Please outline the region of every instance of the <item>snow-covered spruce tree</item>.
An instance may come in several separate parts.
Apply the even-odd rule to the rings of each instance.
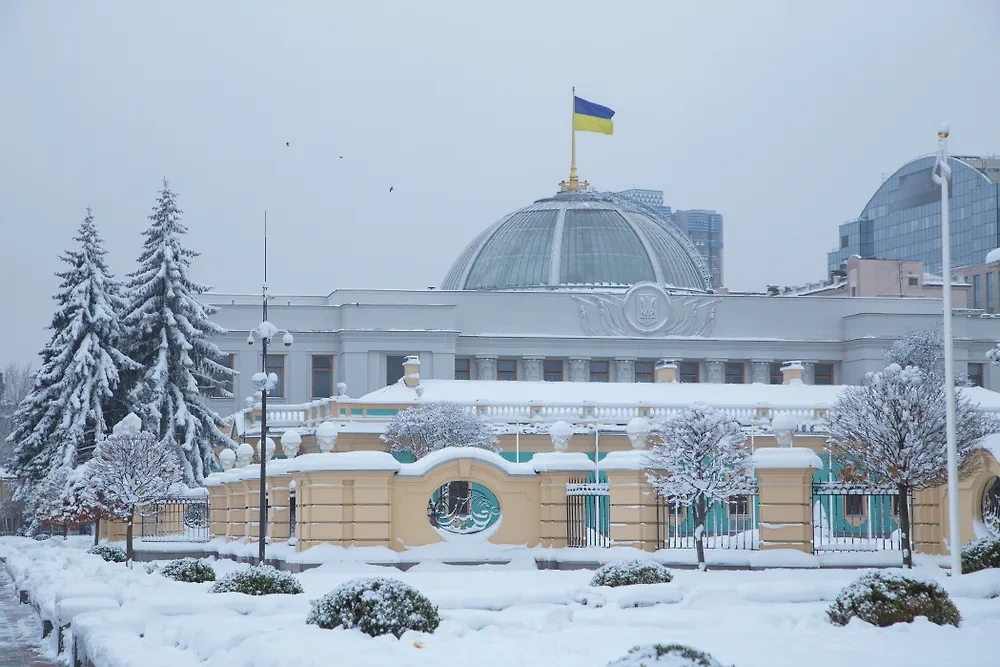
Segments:
[[[837,456],[870,484],[898,490],[899,523],[904,566],[912,568],[912,546],[909,501],[911,492],[943,485],[947,476],[946,402],[944,384],[917,367],[902,368],[897,364],[892,364],[880,372],[868,374],[862,385],[846,387],[827,416],[828,440]],[[956,390],[956,427],[959,464],[964,464],[983,436],[996,431],[996,422],[976,412],[961,390]]]
[[[181,246],[181,236],[188,231],[181,221],[175,195],[164,180],[163,188],[150,216],[151,224],[143,233],[146,238],[138,269],[129,275],[129,307],[123,321],[133,345],[129,349],[130,354],[144,369],[129,393],[129,406],[141,417],[145,427],[162,439],[179,457],[185,482],[190,485],[201,484],[214,459],[213,446],[229,446],[229,441],[219,429],[224,426],[223,419],[199,399],[199,387],[215,387],[228,396],[221,384],[233,371],[220,363],[224,355],[207,336],[226,332],[208,318],[218,310],[201,302],[198,297],[210,289],[193,281],[189,276],[191,261],[198,253]]]
[[[175,451],[164,441],[158,440],[152,433],[122,430],[99,442],[92,459],[89,463],[91,482],[100,509],[105,516],[126,521],[126,561],[131,563],[133,556],[133,520],[138,506],[160,503],[171,495],[172,488],[181,482],[182,476]]]
[[[450,402],[434,402],[407,409],[396,414],[385,429],[381,437],[382,442],[390,446],[392,452],[410,452],[418,459],[430,453],[446,447],[475,447],[497,452],[497,439],[493,430],[479,415],[458,404]]]
[[[936,329],[909,330],[885,353],[886,365],[898,364],[902,369],[912,365],[919,368],[926,373],[943,381],[944,373],[944,343],[942,333]],[[955,372],[955,386],[969,386],[970,382],[966,373]]]
[[[34,496],[34,517],[41,525],[62,527],[65,535],[71,527],[93,522],[98,516],[97,504],[90,485],[89,461],[74,469],[63,466],[54,467],[45,478],[39,483]]]
[[[750,470],[750,455],[740,425],[725,413],[703,404],[696,404],[654,427],[650,435],[651,449],[647,457],[648,479],[659,495],[675,505],[691,507],[694,513],[695,537],[699,568],[705,570],[704,538],[708,500],[724,501],[732,497],[749,493],[752,487],[752,474]]]
[[[106,430],[105,410],[119,383],[119,370],[138,366],[116,347],[121,338],[119,285],[110,274],[104,259],[106,253],[89,209],[76,237],[81,246],[78,250],[66,252],[61,258],[71,268],[56,274],[62,281],[55,298],[59,304],[51,325],[53,336],[41,354],[43,363],[35,374],[33,388],[20,404],[14,416],[14,427],[8,439],[15,444],[11,467],[18,476],[31,480],[41,480],[53,467],[74,465],[80,453],[90,451],[97,436]]]

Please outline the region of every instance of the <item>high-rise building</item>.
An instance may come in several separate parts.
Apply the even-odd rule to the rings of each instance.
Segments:
[[[653,209],[688,235],[704,259],[710,271],[712,287],[717,289],[723,285],[723,216],[715,211],[698,209],[683,211],[675,211],[670,207],[664,205],[662,190],[632,188],[615,194]]]
[[[855,255],[865,258],[901,260],[921,260],[928,272],[939,273],[941,268],[941,220],[940,187],[932,181],[931,173],[936,157],[930,154],[910,161],[884,181],[868,202],[857,219],[839,225],[839,248],[828,254],[828,274],[839,269],[848,258]],[[1000,244],[1000,157],[951,156],[950,163],[952,169],[950,210],[951,259],[954,267],[983,264],[987,254]]]

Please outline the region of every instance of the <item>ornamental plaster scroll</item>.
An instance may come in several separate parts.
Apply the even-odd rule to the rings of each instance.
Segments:
[[[715,308],[721,299],[698,295],[670,294],[662,286],[649,282],[635,284],[625,295],[601,294],[573,295],[580,308],[581,323],[585,332],[591,335],[610,336],[710,336],[714,323]]]

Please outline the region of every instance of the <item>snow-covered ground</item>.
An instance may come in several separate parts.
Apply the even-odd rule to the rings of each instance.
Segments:
[[[306,595],[254,598],[237,594],[209,595],[208,584],[183,584],[145,573],[143,563],[130,570],[83,553],[84,541],[38,543],[20,538],[1,538],[0,553],[19,588],[28,590],[44,616],[57,613],[57,597],[70,591],[115,597],[122,607],[76,615],[73,625],[98,667],[211,665],[215,666],[348,665],[389,667],[450,664],[484,667],[519,665],[602,667],[638,643],[682,642],[712,653],[724,663],[742,667],[839,667],[868,664],[881,667],[992,663],[1000,625],[1000,571],[984,571],[953,581],[937,569],[916,570],[920,576],[936,578],[948,589],[964,617],[960,628],[938,627],[923,620],[882,630],[856,621],[842,629],[827,622],[824,610],[841,589],[861,573],[847,570],[676,571],[673,583],[624,589],[594,589],[588,586],[592,571],[537,571],[533,558],[515,558],[505,566],[451,566],[426,561],[405,572],[381,566],[345,561],[328,563],[298,575]],[[440,607],[443,621],[436,634],[372,639],[356,631],[326,630],[304,624],[310,602],[351,578],[374,575],[391,576],[414,586]],[[221,559],[213,564],[219,574],[247,566]]]

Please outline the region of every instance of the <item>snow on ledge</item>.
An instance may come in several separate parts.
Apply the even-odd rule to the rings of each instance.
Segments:
[[[535,470],[531,463],[515,463],[508,461],[498,454],[485,449],[473,447],[445,447],[429,454],[413,463],[399,465],[398,476],[416,477],[425,475],[433,468],[458,459],[475,459],[494,466],[510,476],[518,476],[535,475]]]
[[[814,453],[811,449],[799,447],[769,447],[756,450],[752,456],[752,464],[754,469],[823,469],[823,463],[819,456]]]
[[[556,452],[539,452],[534,454],[529,462],[535,472],[594,472],[595,464],[586,454],[579,452],[574,453]]]
[[[305,454],[295,458],[286,468],[286,472],[335,471],[398,471],[402,465],[392,455],[386,452],[374,451],[353,451],[336,453],[315,453]]]
[[[630,450],[609,452],[605,458],[600,461],[600,469],[607,471],[619,471],[642,470],[646,468],[647,464],[648,450]]]

